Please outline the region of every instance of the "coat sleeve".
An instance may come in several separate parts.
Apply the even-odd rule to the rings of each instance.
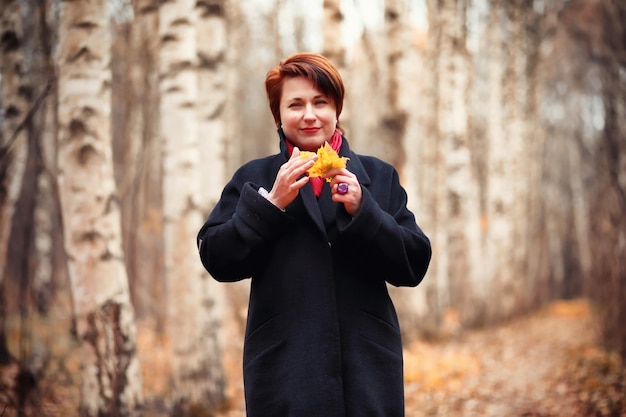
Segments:
[[[218,281],[237,281],[252,276],[260,262],[264,257],[263,248],[269,246],[264,244],[282,233],[289,228],[292,221],[289,215],[279,209],[258,193],[258,186],[250,182],[241,182],[235,177],[226,186],[219,201],[198,233],[197,242],[201,260],[206,270]]]
[[[380,177],[388,180],[374,179],[375,185],[371,191],[366,187],[362,187],[363,198],[361,208],[355,217],[340,222],[340,229],[364,255],[361,259],[366,259],[370,268],[394,286],[417,286],[426,274],[432,255],[431,245],[429,239],[417,224],[414,215],[407,207],[407,195],[400,183],[397,171],[390,166],[391,173]]]

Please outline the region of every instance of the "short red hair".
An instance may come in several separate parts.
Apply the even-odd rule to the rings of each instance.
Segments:
[[[269,71],[266,76],[265,85],[271,111],[277,126],[280,126],[280,101],[282,94],[282,89],[283,83],[286,78],[303,77],[311,81],[316,88],[320,90],[323,94],[332,99],[336,107],[336,114],[337,120],[341,113],[343,105],[344,93],[345,93],[343,81],[339,72],[333,64],[325,57],[319,54],[313,53],[298,53],[290,56]],[[337,122],[337,127],[343,134],[343,130]]]

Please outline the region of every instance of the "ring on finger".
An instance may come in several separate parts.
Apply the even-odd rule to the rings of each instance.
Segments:
[[[349,189],[349,185],[346,183],[339,183],[337,186],[337,193],[342,195],[347,194]]]

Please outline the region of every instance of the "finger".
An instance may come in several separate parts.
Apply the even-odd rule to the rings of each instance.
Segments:
[[[308,176],[304,176],[293,183],[292,187],[294,188],[292,189],[298,189],[302,188],[305,184],[309,182],[309,178]]]
[[[351,172],[344,168],[334,168],[324,173],[323,178],[332,178],[333,180],[338,177],[344,179],[348,178],[352,178],[356,179],[356,176]]]
[[[297,177],[304,174],[307,171],[314,165],[316,157],[310,157],[312,158],[301,159],[293,162],[290,168],[293,174]]]
[[[278,175],[286,178],[290,182],[298,178],[302,175],[313,166],[315,162],[315,158],[307,158],[305,159],[297,158],[295,159],[291,159],[282,165]]]
[[[334,190],[336,189],[338,185],[343,183],[348,184],[350,188],[351,187],[359,186],[359,183],[356,177],[340,175],[337,175],[332,178],[331,182],[331,186]]]

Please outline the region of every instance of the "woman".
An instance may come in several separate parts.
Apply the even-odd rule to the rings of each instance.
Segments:
[[[248,417],[302,416],[390,416],[404,416],[403,369],[401,337],[396,313],[387,291],[386,283],[398,286],[417,286],[425,275],[431,256],[430,243],[406,206],[407,197],[392,166],[375,158],[354,153],[341,133],[338,121],[343,106],[344,87],[339,73],[327,59],[318,54],[300,53],[290,57],[267,73],[266,88],[271,112],[278,127],[280,150],[278,154],[246,163],[234,175],[198,236],[200,256],[204,266],[216,280],[226,282],[252,277],[243,359],[246,408]],[[316,156],[301,157],[300,150],[316,152],[327,141],[340,156],[349,158],[346,168],[334,168],[321,178],[309,178],[307,172],[314,164]]]

